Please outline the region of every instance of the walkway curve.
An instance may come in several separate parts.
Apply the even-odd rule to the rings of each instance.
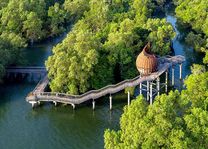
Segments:
[[[30,103],[35,104],[33,103],[38,103],[44,101],[58,102],[73,105],[73,108],[76,104],[80,104],[89,100],[96,99],[97,99],[108,94],[113,94],[125,89],[125,88],[130,87],[136,86],[143,82],[155,80],[157,78],[169,69],[169,68],[178,64],[182,64],[185,60],[184,56],[178,55],[179,56],[167,57],[163,57],[159,58],[159,62],[158,71],[150,75],[141,77],[141,78],[138,76],[132,79],[125,80],[117,84],[113,85],[109,85],[100,89],[96,90],[92,90],[83,94],[79,95],[71,95],[62,93],[48,92],[44,92],[44,90],[49,81],[48,81],[47,77],[44,78],[46,79],[37,85],[35,90],[27,96],[26,100]],[[44,87],[38,87],[42,85]]]

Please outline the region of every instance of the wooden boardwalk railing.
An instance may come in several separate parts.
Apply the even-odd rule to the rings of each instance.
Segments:
[[[47,72],[45,67],[7,67],[6,70],[7,73],[46,73]]]
[[[185,61],[185,57],[178,55],[180,56],[166,57],[159,58],[159,62],[158,71],[147,76],[139,77],[141,76],[136,77],[133,79],[125,80],[117,84],[113,85],[109,85],[100,89],[96,90],[92,90],[83,94],[79,95],[70,95],[62,93],[48,92],[44,92],[45,88],[49,82],[46,76],[42,81],[39,82],[39,83],[34,90],[34,91],[27,96],[26,100],[33,105],[34,105],[41,102],[42,101],[49,101],[57,103],[57,102],[61,103],[70,104],[74,107],[76,106],[74,105],[80,104],[89,100],[94,99],[92,100],[99,98],[108,94],[113,94],[125,89],[125,88],[130,87],[136,86],[143,82],[155,80],[157,78],[165,72],[172,66],[179,64],[181,64]]]

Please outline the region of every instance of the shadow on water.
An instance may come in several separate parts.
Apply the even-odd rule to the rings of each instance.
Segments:
[[[60,36],[55,38],[50,38],[39,43],[37,43],[31,46],[24,49],[23,50],[24,54],[24,58],[26,59],[25,65],[36,66],[44,66],[45,62],[50,55],[52,54],[52,50],[51,50],[53,47],[54,46],[60,42],[66,37],[67,33],[65,33]]]

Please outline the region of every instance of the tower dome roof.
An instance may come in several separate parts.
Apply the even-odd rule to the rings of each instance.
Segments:
[[[148,75],[156,71],[157,71],[158,60],[157,59],[155,55],[150,53],[149,51],[151,46],[150,47],[150,43],[148,43],[144,48],[140,54],[138,56],[136,62],[136,66],[141,75]]]

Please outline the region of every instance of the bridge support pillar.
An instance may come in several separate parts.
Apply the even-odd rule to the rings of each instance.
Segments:
[[[110,110],[112,110],[112,98],[111,94],[109,98],[110,104]]]
[[[157,94],[159,97],[160,93],[160,77],[158,77],[157,80]]]
[[[130,91],[128,91],[128,107],[130,104]]]
[[[165,80],[165,91],[167,94],[168,90],[168,71],[166,71],[165,74],[166,75]]]
[[[148,80],[147,82],[147,101],[149,101],[149,95],[150,97],[149,93],[150,94],[149,90],[150,86],[149,88],[150,84]]]
[[[182,80],[182,64],[179,65],[180,69],[179,67],[180,70],[179,79]]]
[[[154,83],[150,82],[150,105],[152,105],[153,101],[153,84]]]
[[[174,76],[175,70],[173,66],[172,67],[172,86],[174,86],[174,81],[175,83],[174,79]]]
[[[95,110],[95,102],[93,98],[92,105],[92,109]]]
[[[28,102],[32,105],[32,108],[34,108],[38,106],[38,102],[34,101],[33,101]]]

